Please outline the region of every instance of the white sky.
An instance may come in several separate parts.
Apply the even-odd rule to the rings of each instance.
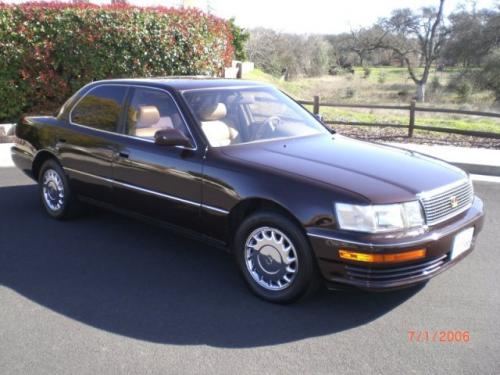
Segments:
[[[189,0],[206,11],[208,5],[213,13],[224,18],[235,17],[237,24],[247,28],[251,28],[260,26],[274,29],[278,31],[297,33],[316,33],[333,34],[343,32],[347,32],[353,28],[372,25],[380,17],[388,16],[393,9],[404,7],[417,8],[424,6],[438,5],[438,0],[304,0]],[[129,0],[129,3],[142,6],[153,5],[175,6],[181,4],[183,0]],[[460,4],[467,4],[471,6],[473,0],[445,0],[445,12],[449,13],[456,9]],[[500,0],[476,0],[477,8],[490,8],[498,4]],[[111,2],[109,0],[91,0],[92,2],[102,4]],[[6,0],[6,2],[20,2],[23,0]]]
[[[425,6],[437,6],[439,2],[435,0],[308,0],[250,0],[246,1],[230,0],[212,0],[211,4],[215,13],[226,18],[234,16],[238,24],[244,27],[251,27],[262,26],[286,32],[334,34],[349,31],[353,28],[371,25],[381,17],[388,16],[393,9],[405,7],[418,8]],[[464,0],[446,0],[445,7],[447,14],[455,9]],[[495,4],[495,0],[477,0],[477,8],[491,7]]]

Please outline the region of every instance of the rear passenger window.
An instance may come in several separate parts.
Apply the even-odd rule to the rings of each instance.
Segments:
[[[71,113],[71,120],[73,123],[107,131],[116,132],[119,118],[123,105],[126,89],[124,86],[119,86],[103,85],[92,90],[81,99],[73,109]]]
[[[189,132],[176,104],[171,96],[165,92],[158,90],[143,88],[135,88],[128,111],[127,118],[127,134],[133,136],[150,140],[154,139],[155,133],[160,130],[174,128],[182,132],[186,137],[190,138]]]

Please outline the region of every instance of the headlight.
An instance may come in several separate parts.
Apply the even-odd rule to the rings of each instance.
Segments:
[[[340,203],[335,204],[336,213],[339,225],[341,229],[363,232],[376,233],[404,230],[424,225],[424,219],[420,203],[416,201],[401,204],[379,205],[355,205]]]

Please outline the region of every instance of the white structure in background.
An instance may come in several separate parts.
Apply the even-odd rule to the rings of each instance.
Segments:
[[[0,168],[3,167],[13,167],[14,165],[11,155],[11,147],[14,145],[11,143],[4,143],[0,144]]]
[[[233,67],[225,67],[224,70],[224,78],[232,79],[236,79],[237,77],[237,75],[238,69]]]
[[[232,66],[233,68],[237,68],[238,67],[238,63],[241,63],[242,65],[242,74],[244,75],[247,73],[252,72],[255,68],[255,67],[253,62],[246,61],[242,62],[241,61],[233,60],[232,62]]]
[[[240,63],[241,65],[241,77],[239,78],[244,78],[245,74],[246,74],[254,70],[254,63],[252,62],[245,61],[245,62],[234,60],[233,59],[231,67],[226,67],[224,70],[224,78],[228,78],[233,79],[238,78],[238,67]]]
[[[8,135],[13,135],[12,132],[12,130],[15,124],[10,124],[6,123],[8,124],[0,124],[0,136],[3,135],[3,136]]]
[[[13,132],[14,128],[14,124],[0,124],[0,167],[10,167],[14,166],[11,156],[11,151],[12,143],[1,143],[10,140],[4,136],[10,135],[14,135]]]

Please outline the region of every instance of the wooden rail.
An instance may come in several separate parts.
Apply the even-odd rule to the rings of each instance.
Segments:
[[[408,130],[408,137],[412,137],[415,130],[421,130],[450,133],[462,135],[500,139],[500,133],[457,129],[438,127],[415,125],[416,112],[424,112],[443,113],[476,116],[496,118],[500,118],[500,113],[460,110],[439,108],[417,107],[415,101],[411,101],[410,105],[406,106],[390,105],[354,104],[324,102],[320,102],[319,96],[314,96],[313,101],[298,100],[299,104],[313,106],[313,113],[318,116],[321,107],[355,108],[370,109],[395,110],[409,111],[409,119],[408,124],[395,124],[379,123],[357,122],[351,122],[331,120],[324,121],[326,124],[347,125],[407,128]]]

